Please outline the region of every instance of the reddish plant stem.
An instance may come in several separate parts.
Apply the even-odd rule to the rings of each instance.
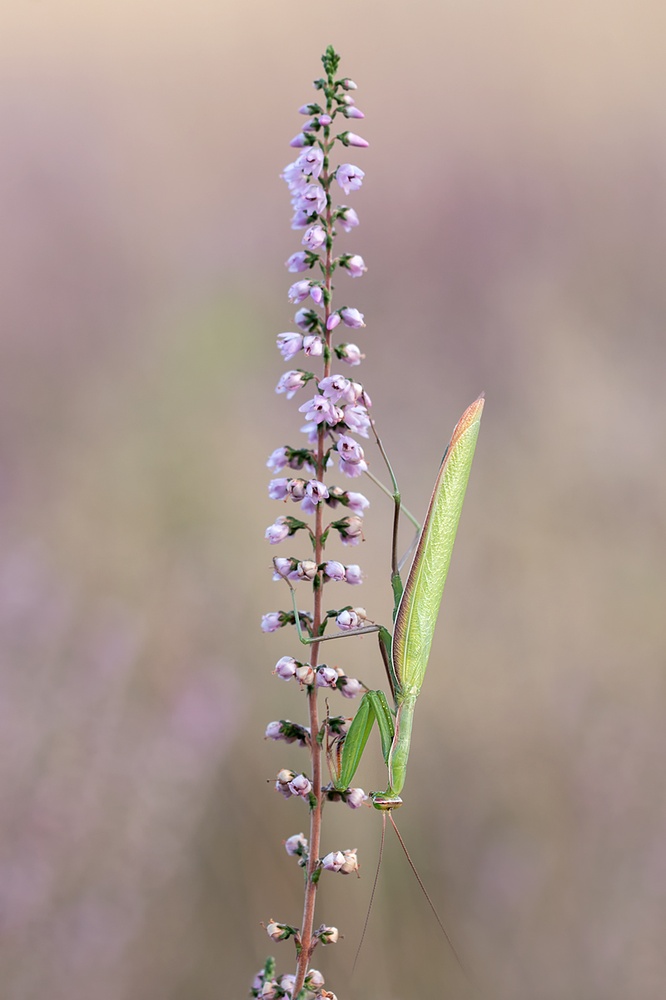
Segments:
[[[319,724],[317,688],[315,683],[308,693],[308,705],[309,709],[312,781],[315,804],[311,810],[310,821],[309,853],[307,865],[303,916],[300,931],[300,942],[293,996],[298,997],[305,980],[316,941],[313,936],[317,887],[317,882],[313,877],[317,870],[320,850],[323,803],[322,786],[322,748],[317,739]],[[331,201],[329,193],[328,154],[330,147],[325,134],[324,150],[326,158],[320,181],[327,193],[326,222],[327,240],[324,272],[325,296],[324,324],[326,345],[323,378],[331,375],[331,343],[332,335],[327,326],[330,312],[332,269],[332,222]],[[325,448],[326,428],[320,423],[317,436],[316,478],[321,482],[325,481]],[[323,560],[323,504],[317,504],[315,518],[315,561],[318,567]],[[317,636],[322,620],[322,602],[323,580],[319,572],[314,589],[313,634]],[[315,671],[318,663],[319,644],[314,642],[311,646],[310,665]]]

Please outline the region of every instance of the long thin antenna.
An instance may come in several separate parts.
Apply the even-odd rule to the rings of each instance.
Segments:
[[[409,853],[402,837],[392,816],[392,811],[388,811],[388,815],[404,853],[421,889],[450,948],[461,970],[465,977],[471,985],[471,980],[445,927],[430,897]]]
[[[382,832],[377,867],[369,903],[359,944],[355,956],[352,968],[352,976],[353,976],[365,937],[372,907],[378,882],[383,855],[386,826],[386,813],[382,813]]]

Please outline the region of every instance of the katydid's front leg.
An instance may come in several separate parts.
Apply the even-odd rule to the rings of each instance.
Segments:
[[[339,634],[333,635],[306,636],[303,632],[301,621],[301,614],[297,606],[295,589],[289,580],[285,579],[291,593],[294,618],[294,622],[299,640],[302,644],[307,645],[364,634],[379,633],[389,637],[390,644],[390,634],[382,625],[372,624],[353,628]],[[324,627],[329,618],[337,616],[338,612],[327,612],[322,625]]]

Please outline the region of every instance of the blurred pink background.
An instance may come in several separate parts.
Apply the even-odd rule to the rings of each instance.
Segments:
[[[353,303],[366,314],[364,379],[409,507],[421,514],[448,434],[463,407],[485,388],[488,406],[416,730],[400,827],[479,992],[490,1000],[659,1000],[666,975],[665,597],[666,49],[664,5],[656,0],[364,2],[320,5],[217,0],[4,0],[0,14],[0,750],[0,978],[3,1000],[220,1000],[243,996],[269,951],[291,972],[292,945],[270,945],[259,921],[300,922],[301,876],[281,842],[308,824],[304,807],[276,796],[269,782],[280,766],[306,766],[297,749],[263,743],[268,720],[302,717],[296,691],[270,675],[278,656],[296,652],[290,636],[259,633],[260,614],[284,605],[262,533],[277,511],[266,495],[268,453],[298,436],[296,407],[272,392],[283,366],[273,340],[293,323],[283,260],[299,246],[280,173],[329,41],[343,54],[342,72],[355,78],[370,149],[351,158],[366,170],[366,183],[352,202],[363,222],[343,246],[364,256],[369,273],[353,286]],[[340,926],[346,939],[316,957],[330,988],[342,997],[467,996],[453,961],[392,839],[356,978],[348,977],[371,887],[381,825],[376,812],[329,809],[325,848],[359,847],[362,879],[322,878],[319,919]],[[369,483],[362,602],[378,619],[388,619],[387,504]],[[375,645],[369,638],[335,654],[372,685],[383,682]],[[383,781],[376,750],[361,779],[367,789]]]

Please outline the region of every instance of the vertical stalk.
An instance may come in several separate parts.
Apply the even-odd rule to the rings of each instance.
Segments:
[[[317,884],[315,877],[320,853],[323,802],[322,787],[322,747],[317,738],[319,727],[317,688],[315,683],[308,693],[312,781],[315,803],[310,812],[309,854],[306,875],[303,915],[300,932],[300,942],[293,996],[298,997],[306,977],[315,942],[313,938]],[[332,145],[329,139],[330,128],[325,126],[323,143],[324,159],[321,182],[326,194],[326,252],[324,270],[324,327],[325,341],[323,378],[329,377],[331,372],[331,346],[332,334],[327,325],[331,312],[332,256],[333,232],[328,154]],[[313,635],[318,635],[322,619],[322,603],[323,581],[319,570],[313,584]],[[323,562],[323,504],[318,504],[315,516],[314,558],[318,567]],[[325,453],[326,428],[320,424],[317,435],[317,451],[316,478],[323,483],[326,472]],[[312,643],[311,648],[310,665],[315,671],[318,663],[319,643]],[[331,86],[332,81],[329,74],[329,89],[327,93],[327,114],[332,110]]]

